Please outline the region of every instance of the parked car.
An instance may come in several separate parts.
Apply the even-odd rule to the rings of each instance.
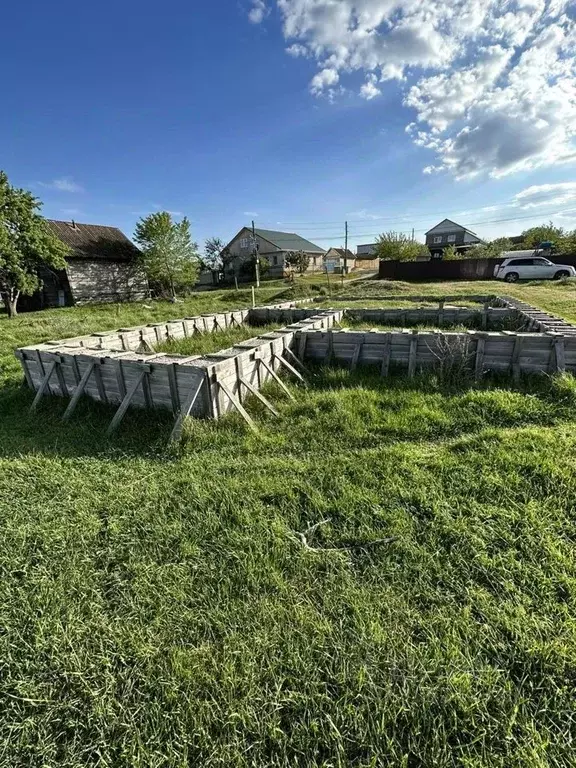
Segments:
[[[508,282],[515,282],[521,279],[523,280],[558,279],[569,277],[576,277],[576,268],[570,265],[556,264],[543,257],[533,257],[507,258],[500,264],[495,266],[494,271],[494,277]]]

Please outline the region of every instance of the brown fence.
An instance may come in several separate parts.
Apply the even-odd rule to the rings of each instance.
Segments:
[[[417,281],[437,279],[442,280],[455,280],[459,279],[474,280],[481,280],[492,279],[495,266],[503,261],[500,259],[487,259],[478,258],[474,259],[451,260],[447,261],[435,260],[418,262],[380,261],[379,270],[379,278],[383,279],[412,280]]]
[[[379,279],[393,279],[409,281],[442,280],[482,280],[493,279],[494,268],[498,264],[502,263],[503,259],[474,258],[476,259],[448,260],[449,261],[436,260],[418,262],[380,261],[379,270]],[[576,256],[556,255],[551,259],[558,263],[576,266]]]

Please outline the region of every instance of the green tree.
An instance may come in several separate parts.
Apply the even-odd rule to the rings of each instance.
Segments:
[[[451,244],[444,248],[442,258],[443,261],[451,260],[455,260],[462,259],[463,255],[458,252],[455,246]]]
[[[206,239],[204,250],[204,261],[209,269],[225,269],[232,258],[229,250],[222,239],[218,237],[214,237]]]
[[[566,234],[563,228],[555,226],[551,220],[549,223],[530,228],[522,232],[522,237],[523,243],[526,248],[534,248],[546,241],[557,241],[562,239]]]
[[[42,203],[28,191],[11,186],[5,173],[0,170],[0,294],[10,318],[17,314],[17,302],[21,294],[30,295],[41,287],[41,282],[38,276],[38,269],[42,264],[54,269],[65,269],[65,259],[68,249],[49,229],[39,212]]]
[[[174,221],[170,213],[164,211],[150,214],[137,222],[134,238],[142,250],[143,262],[150,280],[169,292],[174,299],[177,291],[186,289],[194,285],[198,276],[200,262],[197,245],[191,238],[189,219],[185,217],[179,222]]]
[[[507,238],[496,238],[496,239],[475,246],[467,252],[467,258],[500,258],[504,252],[512,250],[513,246],[512,242]]]
[[[297,251],[291,251],[286,254],[285,263],[294,271],[296,271],[303,275],[308,269],[310,262],[310,255],[301,250]]]
[[[255,279],[255,268],[256,262],[254,256],[250,256],[242,261],[239,268],[240,273]],[[261,256],[258,256],[259,272],[260,277],[264,277],[270,268],[270,264],[267,259]]]
[[[415,260],[421,251],[422,244],[414,241],[401,232],[389,231],[378,236],[374,253],[374,257],[385,260],[391,260],[408,261]]]

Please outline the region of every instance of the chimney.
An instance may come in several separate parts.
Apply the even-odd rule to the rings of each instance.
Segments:
[[[72,229],[76,230],[77,228],[77,226],[74,220],[72,218],[70,225]]]

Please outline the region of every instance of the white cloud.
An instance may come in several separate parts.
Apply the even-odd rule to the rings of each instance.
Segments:
[[[76,193],[84,191],[84,188],[70,177],[61,177],[49,182],[37,182],[37,186],[58,191]]]
[[[299,57],[303,57],[307,56],[308,52],[306,47],[300,44],[296,43],[291,45],[285,49],[288,54],[295,58]]]
[[[576,201],[576,182],[561,182],[563,183],[535,185],[529,187],[516,194],[513,199],[514,204],[524,209],[536,208],[553,205],[562,205]]]
[[[360,93],[361,97],[367,100],[371,100],[382,94],[381,91],[376,85],[376,78],[373,76],[369,76],[368,80],[362,85],[360,89]]]
[[[319,95],[325,92],[329,94],[333,91],[330,87],[338,83],[339,79],[339,74],[335,68],[325,68],[316,74],[312,79],[310,83],[310,91],[315,95]]]
[[[576,160],[576,23],[566,12],[568,0],[346,0],[275,0],[283,19],[283,29],[290,56],[306,56],[317,61],[318,69],[309,86],[313,95],[334,98],[340,90],[334,87],[358,71],[366,75],[359,96],[370,100],[381,92],[380,82],[396,80],[403,92],[404,104],[412,113],[409,134],[417,145],[428,148],[437,158],[426,169],[450,171],[457,179],[488,173],[494,177]],[[264,0],[254,0],[254,9],[264,7],[260,20],[267,11]]]
[[[259,212],[249,211],[244,211],[242,215],[251,218],[257,218],[259,214],[257,213]]]
[[[269,11],[264,1],[265,0],[253,0],[253,4],[251,9],[248,14],[249,21],[254,24],[260,24],[265,18],[268,15]]]

